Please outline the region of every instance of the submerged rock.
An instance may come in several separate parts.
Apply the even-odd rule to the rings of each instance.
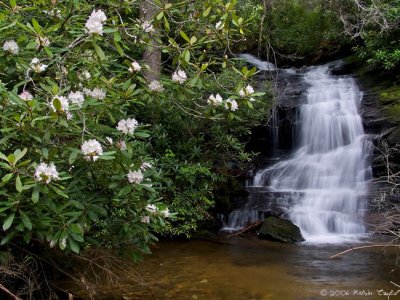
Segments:
[[[285,219],[281,219],[274,216],[270,216],[265,219],[263,224],[259,232],[259,238],[288,243],[302,242],[304,239],[300,231],[299,227],[294,224],[290,221]]]

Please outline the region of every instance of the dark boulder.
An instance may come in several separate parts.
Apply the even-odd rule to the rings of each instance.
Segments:
[[[263,224],[260,229],[259,234],[259,238],[288,243],[302,242],[304,239],[301,234],[299,227],[292,223],[291,221],[273,216],[270,216],[265,219]]]

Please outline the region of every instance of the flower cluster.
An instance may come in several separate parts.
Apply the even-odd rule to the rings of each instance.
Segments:
[[[225,103],[225,107],[226,109],[230,109],[232,111],[236,111],[238,108],[238,104],[235,100],[227,99]]]
[[[107,18],[105,14],[102,10],[93,10],[93,11],[89,17],[85,25],[86,28],[89,33],[94,34],[103,35],[103,24],[107,19]]]
[[[8,40],[10,41],[6,41],[3,45],[3,50],[12,54],[18,54],[19,52],[19,48],[17,43],[13,40]]]
[[[220,94],[216,94],[214,97],[214,94],[211,94],[209,97],[207,102],[208,104],[216,106],[221,104],[223,101],[222,96],[221,98]]]
[[[152,165],[151,164],[147,162],[143,162],[140,167],[140,169],[144,171],[145,170],[152,168]]]
[[[162,92],[164,89],[163,85],[158,81],[157,80],[153,80],[148,86],[151,91],[160,92]]]
[[[124,133],[125,134],[133,134],[138,125],[138,121],[136,119],[132,118],[125,119],[123,119],[118,122],[117,130],[118,130]]]
[[[77,91],[75,92],[70,92],[68,95],[68,99],[72,104],[76,104],[80,107],[81,107],[84,101],[84,96],[82,92]]]
[[[167,208],[163,210],[159,210],[158,207],[153,204],[149,204],[146,206],[146,210],[151,213],[154,214],[158,212],[163,216],[163,217],[168,218],[171,214],[168,208]]]
[[[102,89],[97,87],[92,90],[85,88],[83,90],[85,94],[95,99],[101,100],[105,99],[106,95],[106,92]]]
[[[48,47],[50,44],[50,40],[46,37],[37,36],[35,40],[36,42],[36,49],[39,49],[41,47]]]
[[[47,184],[51,182],[51,180],[58,180],[59,178],[59,174],[54,164],[52,163],[48,164],[44,163],[40,163],[37,167],[35,171],[34,177],[36,181],[43,182]]]
[[[137,72],[141,71],[141,67],[139,63],[137,61],[133,61],[131,64],[131,65],[128,70],[133,73],[133,72]]]
[[[187,76],[185,72],[186,71],[178,70],[176,71],[172,74],[172,80],[175,82],[179,82],[177,83],[182,84],[187,80]]]
[[[93,159],[93,161],[96,161],[103,152],[102,146],[101,145],[98,141],[94,139],[90,139],[82,143],[81,148],[81,152],[85,155],[85,159],[88,160]]]
[[[128,181],[133,184],[139,184],[143,181],[144,177],[141,171],[140,170],[136,171],[129,170],[128,174],[127,175]]]
[[[141,26],[144,32],[149,33],[155,32],[154,31],[153,25],[150,22],[146,21],[144,21]]]
[[[39,73],[43,72],[47,69],[48,65],[42,64],[38,58],[33,58],[30,63],[30,67],[35,73]]]
[[[33,100],[33,96],[29,91],[23,90],[23,92],[22,92],[18,95],[20,99],[27,101],[29,101]]]
[[[254,90],[252,86],[248,85],[244,88],[243,88],[239,91],[239,95],[242,97],[250,96],[250,95],[254,93]]]

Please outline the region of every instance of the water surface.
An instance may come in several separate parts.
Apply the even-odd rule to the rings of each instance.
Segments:
[[[137,284],[136,275],[131,278],[123,278],[118,287],[107,291],[106,299],[172,299],[242,300],[287,299],[301,300],[306,299],[388,299],[383,293],[399,293],[389,297],[389,299],[400,299],[400,278],[400,273],[393,269],[394,255],[393,249],[367,249],[351,252],[336,259],[330,259],[331,256],[348,248],[353,245],[313,245],[309,244],[291,245],[264,241],[251,238],[234,237],[216,242],[199,240],[178,242],[161,242],[138,268],[143,280],[142,284]]]

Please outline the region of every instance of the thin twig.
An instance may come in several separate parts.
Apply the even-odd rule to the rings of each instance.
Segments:
[[[400,245],[396,245],[380,244],[375,244],[373,245],[368,245],[356,247],[351,248],[336,254],[330,257],[330,259],[332,259],[340,256],[344,254],[352,251],[357,250],[368,248],[383,247],[399,247],[400,249]]]
[[[257,227],[263,223],[263,221],[257,221],[247,226],[241,230],[232,234],[228,235],[227,238],[231,238],[230,237],[239,235],[252,229],[256,227]]]
[[[22,300],[22,299],[12,293],[5,287],[1,284],[0,285],[0,290],[2,290],[4,292],[14,300]]]

